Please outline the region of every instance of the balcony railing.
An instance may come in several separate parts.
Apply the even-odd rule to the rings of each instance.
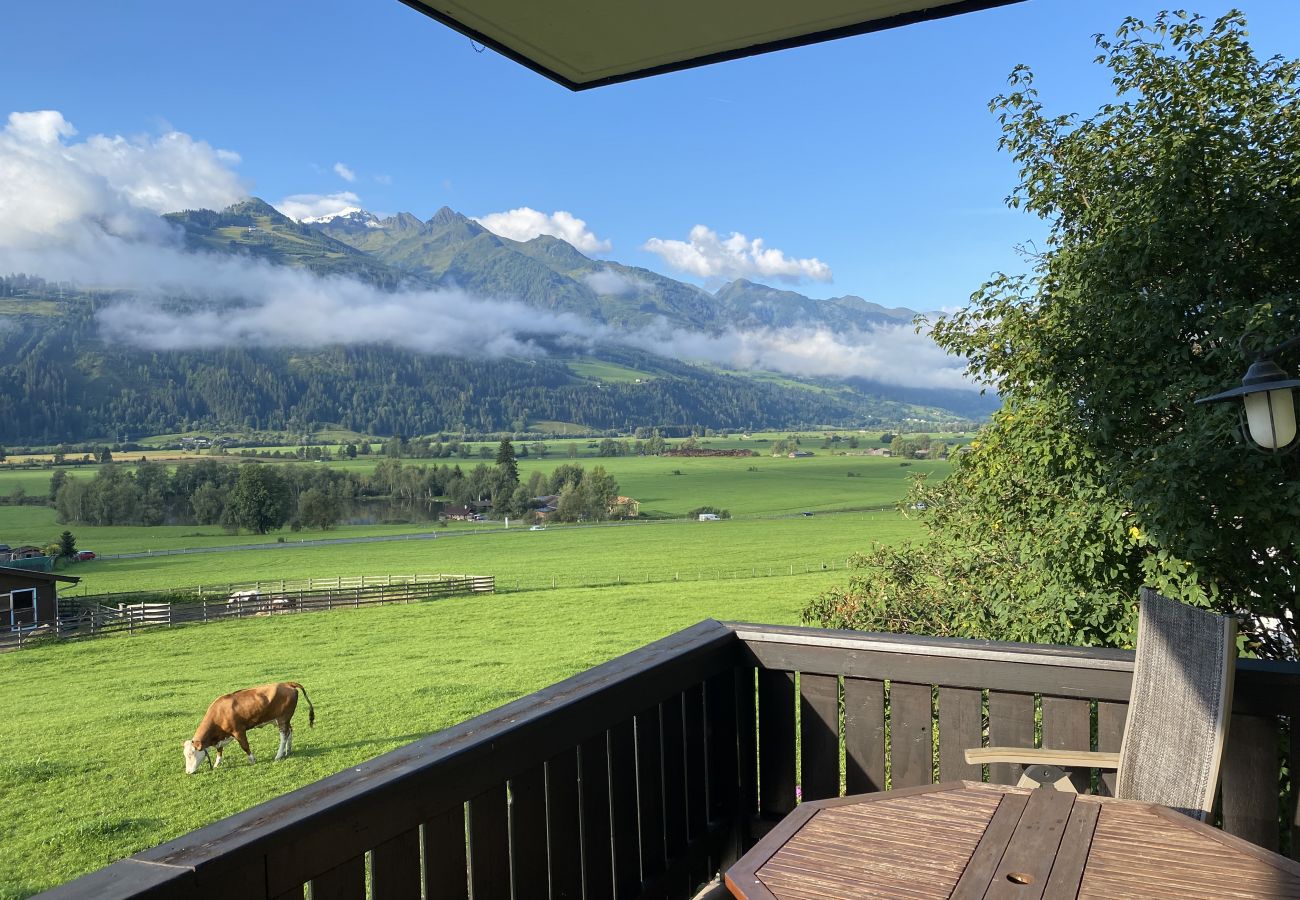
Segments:
[[[984,775],[962,759],[963,749],[984,744],[1119,749],[1132,670],[1131,652],[842,632],[706,621],[517,701],[81,878],[49,893],[53,897],[301,898],[308,883],[314,900],[333,898],[689,898],[799,800]],[[1242,660],[1236,680],[1235,710],[1222,771],[1222,827],[1268,848],[1295,850],[1295,788],[1284,784],[1283,770],[1300,748],[1300,730],[1289,727],[1300,706],[1300,665]],[[990,781],[1014,782],[1017,766],[988,766]]]

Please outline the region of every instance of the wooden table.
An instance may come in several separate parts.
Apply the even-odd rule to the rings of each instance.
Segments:
[[[1092,900],[1099,898],[1156,900],[1300,898],[1300,864],[1159,806],[1040,789],[1032,791],[1007,786],[957,782],[802,803],[727,872],[726,885],[740,900],[964,900],[1006,898],[1017,900]]]

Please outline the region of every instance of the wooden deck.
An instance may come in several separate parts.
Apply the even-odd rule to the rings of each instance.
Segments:
[[[707,621],[473,719],[86,876],[49,893],[55,897],[300,898],[309,882],[315,898],[429,898],[688,898],[770,829],[796,802],[876,790],[984,777],[980,767],[964,764],[963,749],[983,745],[1033,746],[1040,737],[1042,746],[1118,750],[1132,670],[1132,653],[723,623]],[[1280,772],[1288,757],[1300,758],[1300,728],[1283,738],[1292,715],[1300,715],[1300,665],[1243,661],[1238,668],[1233,721],[1223,769],[1222,822],[1226,831],[1271,849],[1300,846],[1291,831],[1296,797],[1285,797],[1291,819],[1279,816]],[[1018,766],[987,766],[991,782],[1015,783]]]

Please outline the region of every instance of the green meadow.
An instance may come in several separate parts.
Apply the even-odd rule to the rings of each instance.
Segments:
[[[898,460],[880,457],[837,455],[816,449],[817,456],[798,460],[764,455],[748,458],[583,457],[571,460],[558,452],[543,459],[527,458],[520,460],[520,476],[526,480],[535,469],[548,473],[559,465],[573,461],[587,468],[602,464],[618,481],[621,494],[638,499],[645,519],[682,519],[688,510],[707,505],[729,510],[735,519],[880,508],[894,505],[906,494],[908,473],[946,474],[949,462],[916,460],[903,467]],[[153,526],[69,526],[58,523],[55,511],[47,506],[0,506],[0,543],[45,545],[55,541],[66,527],[74,532],[78,546],[103,555],[268,543],[283,537],[285,544],[313,540],[425,533],[436,529],[430,522],[344,526],[325,530],[281,531],[270,535],[228,534],[217,526],[179,525]],[[48,491],[51,471],[42,469],[0,468],[0,496],[9,495],[20,485],[29,496],[44,496]],[[322,463],[301,463],[366,472],[373,470],[378,457]],[[403,465],[438,464],[478,465],[482,460],[403,460]],[[71,478],[91,478],[98,467],[90,466],[65,470]],[[75,574],[89,575],[110,561],[79,565]],[[486,531],[489,525],[463,523],[452,525],[451,530]]]
[[[777,519],[550,527],[536,532],[523,527],[453,534],[434,539],[201,553],[84,562],[63,570],[83,578],[71,595],[264,581],[394,574],[459,573],[495,575],[500,592],[585,586],[786,577],[812,571],[843,571],[847,557],[876,541],[891,542],[920,534],[916,524],[893,510]]]

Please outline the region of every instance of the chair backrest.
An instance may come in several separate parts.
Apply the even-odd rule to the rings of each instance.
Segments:
[[[1161,804],[1204,821],[1213,804],[1230,715],[1236,662],[1236,620],[1189,607],[1144,587],[1141,594],[1134,679],[1121,746],[1116,786],[1117,797]]]

